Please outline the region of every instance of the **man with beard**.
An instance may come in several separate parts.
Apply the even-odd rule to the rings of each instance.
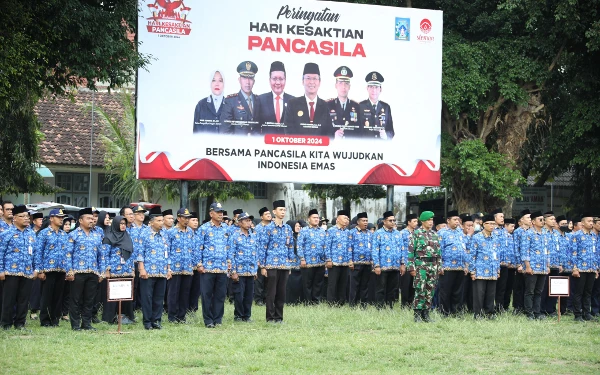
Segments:
[[[293,96],[284,92],[286,84],[286,73],[284,64],[279,61],[274,61],[271,65],[270,70],[269,83],[272,91],[258,96],[257,100],[260,107],[260,117],[259,121],[260,125],[259,131],[261,135],[270,134],[285,134],[286,129],[284,113],[286,107]]]

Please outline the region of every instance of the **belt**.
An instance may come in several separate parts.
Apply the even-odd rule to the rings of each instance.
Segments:
[[[438,258],[436,257],[420,257],[419,259],[422,261],[427,262],[431,262],[436,263]]]

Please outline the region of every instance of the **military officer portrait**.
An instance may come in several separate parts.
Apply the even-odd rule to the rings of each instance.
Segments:
[[[285,122],[284,113],[285,108],[293,96],[285,92],[286,80],[286,72],[284,64],[279,61],[274,61],[271,65],[269,75],[269,82],[271,91],[258,96],[258,104],[260,108],[260,116],[259,120],[260,128],[260,134],[285,134]]]
[[[379,73],[374,71],[367,74],[365,79],[367,83],[367,90],[369,98],[360,103],[359,114],[359,123],[362,128],[362,137],[367,138],[374,138],[387,140],[391,140],[395,136],[391,111],[389,104],[379,100],[380,95],[382,91],[382,84],[385,78]]]
[[[220,117],[222,113],[224,97],[224,77],[222,72],[217,70],[210,73],[210,86],[211,94],[197,103],[194,114],[193,133],[218,133],[222,132]]]
[[[318,97],[318,92],[321,82],[321,76],[319,66],[314,63],[306,63],[303,71],[302,82],[305,92],[302,96],[292,99],[286,107],[285,114],[286,134],[299,135],[314,135],[331,136],[332,132],[332,127],[328,112],[328,103],[324,100]]]
[[[350,80],[353,76],[352,70],[346,66],[341,66],[333,73],[336,80],[335,85],[337,93],[337,97],[328,101],[329,113],[334,133],[335,139],[346,138],[355,138],[359,137],[360,129],[358,118],[359,103],[349,99],[348,96],[351,86]]]
[[[259,107],[257,101],[257,96],[252,92],[255,81],[255,76],[258,70],[257,65],[250,61],[244,61],[238,65],[237,70],[239,74],[238,81],[240,85],[240,92],[229,95],[224,99],[224,106],[220,118],[224,131],[223,133],[239,135],[251,135],[257,126],[259,115]]]

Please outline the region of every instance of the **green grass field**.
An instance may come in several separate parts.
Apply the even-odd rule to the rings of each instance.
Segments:
[[[200,315],[189,318],[189,324],[179,325],[165,323],[162,331],[145,331],[140,322],[123,330],[131,334],[113,335],[107,332],[116,331],[116,326],[97,323],[98,332],[72,332],[64,321],[59,328],[41,328],[38,321],[28,323],[29,332],[8,331],[0,333],[0,374],[233,374],[265,373],[270,374],[307,373],[311,374],[388,373],[504,373],[562,374],[600,373],[600,322],[574,323],[572,317],[534,322],[508,314],[502,315],[495,321],[475,321],[470,317],[444,320],[434,313],[435,323],[413,323],[411,310],[378,311],[372,307],[362,311],[345,308],[285,306],[285,325],[275,325],[264,322],[265,307],[253,307],[253,323],[233,323],[233,307],[227,303],[223,326],[215,329],[204,329]]]

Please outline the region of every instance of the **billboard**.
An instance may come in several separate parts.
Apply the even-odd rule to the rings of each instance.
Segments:
[[[349,184],[439,185],[442,45],[442,11],[329,2],[268,0],[253,4],[241,0],[199,1],[156,1],[141,1],[138,30],[141,52],[153,58],[148,69],[138,71],[137,104],[137,178]]]

